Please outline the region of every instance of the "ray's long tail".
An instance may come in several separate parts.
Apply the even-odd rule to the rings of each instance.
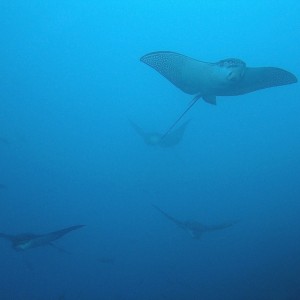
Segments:
[[[196,95],[193,99],[192,101],[182,114],[178,117],[175,121],[168,129],[161,138],[162,139],[164,139],[172,130],[178,123],[183,117],[192,107],[201,97],[202,96]]]

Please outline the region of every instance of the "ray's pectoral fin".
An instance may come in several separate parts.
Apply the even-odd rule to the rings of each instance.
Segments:
[[[237,87],[239,91],[239,94],[243,94],[251,92],[262,89],[278,86],[286,85],[296,83],[297,79],[295,75],[285,70],[279,68],[271,67],[259,67],[257,68],[246,68],[245,74]]]
[[[145,131],[142,128],[132,121],[131,120],[129,121],[131,126],[135,131],[135,132],[143,138],[147,137],[146,136],[146,135]]]
[[[231,221],[233,222],[229,222],[218,224],[219,225],[210,226],[208,229],[208,231],[216,231],[226,229],[233,226],[239,222],[237,221]]]
[[[48,239],[48,243],[52,243],[51,242],[61,238],[62,237],[72,231],[75,230],[79,229],[85,226],[86,225],[76,225],[64,229],[49,233],[44,235],[47,238],[44,240]]]
[[[197,60],[178,53],[167,51],[157,51],[159,52],[154,52],[144,55],[140,60],[154,69],[176,86],[184,92],[193,95],[199,92],[199,79],[201,82],[203,75],[204,77],[207,71],[207,66],[211,66],[213,64],[202,62]]]
[[[210,104],[215,105],[217,104],[216,100],[216,96],[215,96],[209,95],[211,96],[204,96],[202,97],[204,101]]]
[[[175,218],[168,214],[157,206],[153,204],[152,205],[153,207],[162,214],[165,218],[169,220],[178,226],[183,228],[184,226],[185,228],[184,222],[181,221]]]

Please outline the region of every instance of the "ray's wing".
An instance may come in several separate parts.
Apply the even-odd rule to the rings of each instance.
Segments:
[[[80,229],[81,228],[85,226],[86,225],[77,225],[53,232],[43,235],[43,238],[48,241],[46,242],[49,243],[60,238],[70,232],[74,230]]]
[[[184,123],[178,128],[170,132],[162,138],[159,144],[162,147],[171,147],[177,145],[182,139],[187,125],[190,121],[189,120]]]
[[[24,233],[15,235],[11,235],[0,233],[0,238],[2,238],[12,241],[10,242],[18,243],[24,241],[33,239],[39,237],[39,235],[37,235],[29,233]]]
[[[262,89],[278,86],[292,84],[297,82],[296,76],[289,72],[285,70],[279,68],[273,67],[260,67],[258,68],[246,68],[246,70],[243,78],[240,82],[236,87],[237,91],[237,94],[243,94],[251,92]]]
[[[162,214],[168,219],[172,222],[179,226],[180,227],[184,227],[184,226],[183,222],[182,222],[177,219],[176,219],[168,214],[162,210],[157,206],[153,204],[152,205],[153,207]]]
[[[22,245],[27,245],[25,244],[31,243],[31,241],[39,237],[40,236],[28,233],[27,233],[15,235],[11,235],[0,233],[0,238],[3,238],[11,242],[13,248],[18,251],[18,250],[22,249],[23,251]]]
[[[138,134],[143,138],[145,139],[147,135],[143,129],[135,123],[134,122],[130,120],[130,122],[129,120],[131,126],[136,132]]]
[[[201,75],[206,73],[207,66],[213,65],[212,64],[199,61],[189,57],[183,55],[178,53],[166,51],[160,51],[158,52],[154,52],[144,55],[140,60],[144,63],[148,65],[157,71],[185,93],[191,94],[195,94],[199,92],[199,82],[201,82]]]
[[[239,222],[237,221],[233,221],[231,222],[223,223],[215,225],[209,226],[207,230],[208,231],[214,231],[221,230],[231,227]]]
[[[33,237],[30,241],[30,248],[33,248],[48,245],[52,245],[51,243],[56,240],[62,237],[68,233],[72,231],[83,227],[85,225],[75,225],[77,226],[72,226],[64,229],[49,233],[40,235]]]

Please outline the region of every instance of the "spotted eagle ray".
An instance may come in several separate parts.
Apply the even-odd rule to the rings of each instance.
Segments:
[[[49,233],[45,234],[37,235],[36,234],[26,233],[14,235],[9,235],[1,233],[0,234],[0,238],[3,238],[11,242],[12,248],[18,251],[21,251],[42,246],[46,246],[48,245],[56,247],[53,243],[55,240],[59,239],[68,233],[74,230],[81,228],[86,225],[76,225],[70,227]]]
[[[245,94],[267,88],[295,83],[297,82],[296,76],[285,70],[274,67],[247,67],[245,62],[236,58],[230,58],[221,60],[215,63],[203,62],[178,53],[167,51],[157,51],[142,56],[140,60],[157,71],[185,93],[194,95],[193,101],[174,123],[169,129],[165,135],[169,133],[172,129],[192,106],[201,98],[205,101],[212,104],[216,104],[216,96],[235,96]]]
[[[155,205],[152,206],[157,210],[165,217],[169,220],[174,223],[180,228],[187,232],[195,239],[200,239],[204,232],[205,233],[220,230],[225,229],[232,226],[238,222],[231,222],[223,223],[215,225],[205,225],[197,221],[192,221],[194,220],[188,221],[182,221],[173,217],[165,212]]]
[[[182,139],[183,136],[186,129],[186,127],[189,122],[189,121],[186,122],[176,129],[170,132],[168,135],[164,136],[165,135],[160,133],[154,132],[147,132],[143,130],[143,129],[133,122],[131,120],[131,125],[138,135],[140,135],[146,144],[151,146],[170,147],[177,145]]]

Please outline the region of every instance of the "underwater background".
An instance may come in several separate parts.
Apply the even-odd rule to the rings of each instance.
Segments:
[[[190,120],[180,143],[171,147],[148,146],[133,129],[130,122],[134,122],[147,131],[164,133],[192,99],[138,59],[146,53],[163,50],[178,52],[203,61],[214,62],[230,57],[240,58],[250,66],[273,66],[286,69],[299,77],[300,54],[300,2],[295,0],[261,1],[199,1],[75,0],[71,1],[5,0],[0,2],[0,228],[1,233],[12,234],[29,233],[42,234],[79,224],[87,225],[54,242],[61,250],[48,246],[16,252],[5,239],[0,240],[0,300],[71,299],[126,299],[273,300],[300,300],[300,154],[300,92],[298,84],[267,89],[235,97],[218,97],[216,107],[199,100],[178,125]],[[198,241],[166,218],[153,205],[179,220],[194,220],[209,225],[232,221],[237,222],[231,228],[204,234]]]

